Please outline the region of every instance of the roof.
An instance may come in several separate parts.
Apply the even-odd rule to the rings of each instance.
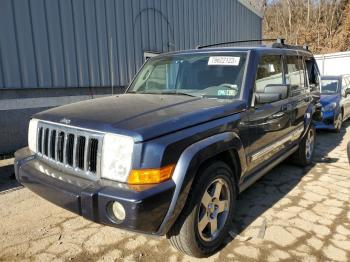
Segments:
[[[285,48],[280,48],[264,46],[252,46],[250,47],[217,47],[213,48],[213,47],[197,49],[184,50],[160,54],[160,55],[156,57],[160,57],[170,55],[183,55],[203,53],[218,52],[245,52],[253,50],[259,53],[264,53],[268,52],[273,53],[277,53],[278,51],[283,52],[298,52],[310,55],[311,53],[310,51],[306,50],[299,49]]]

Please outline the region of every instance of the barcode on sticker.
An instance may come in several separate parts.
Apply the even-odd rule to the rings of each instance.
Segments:
[[[209,65],[222,65],[237,66],[239,65],[240,57],[226,56],[211,56],[213,57],[209,57],[208,64]]]

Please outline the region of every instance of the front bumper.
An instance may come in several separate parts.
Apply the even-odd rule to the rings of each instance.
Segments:
[[[125,184],[116,182],[103,180],[93,181],[63,173],[56,169],[42,162],[33,155],[29,149],[25,148],[16,152],[15,157],[15,169],[16,179],[23,185],[40,196],[55,204],[95,222],[111,226],[144,233],[149,234],[156,234],[168,210],[174,192],[175,186],[174,182],[170,180],[157,185],[140,186],[132,188]],[[115,201],[117,201],[122,204],[126,212],[126,219],[122,221],[118,221],[111,215],[109,205]]]
[[[315,127],[318,129],[334,129],[335,127],[334,125],[335,121],[335,117],[336,115],[334,111],[327,111],[322,113],[323,117],[322,116],[322,121],[318,121],[315,123]]]

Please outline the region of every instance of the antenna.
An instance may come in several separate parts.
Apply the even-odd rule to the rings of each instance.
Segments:
[[[113,96],[114,92],[114,71],[113,54],[113,44],[112,37],[110,37],[110,68],[111,84],[111,93]]]

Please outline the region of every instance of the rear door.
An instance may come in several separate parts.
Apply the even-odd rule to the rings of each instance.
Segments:
[[[286,82],[290,87],[290,102],[292,110],[291,111],[291,129],[297,134],[301,134],[304,128],[304,121],[307,110],[313,99],[309,88],[307,79],[306,68],[303,57],[295,55],[288,55],[285,57],[286,71]],[[308,116],[311,117],[311,114]]]
[[[249,170],[253,171],[265,163],[278,152],[286,149],[287,142],[285,138],[289,136],[291,129],[291,112],[292,108],[289,98],[288,98],[271,103],[259,104],[255,102],[249,110],[249,120],[246,125],[249,125],[251,146],[250,154],[248,156],[248,160]],[[285,69],[282,55],[262,55],[258,65],[255,83],[255,89],[254,98],[256,93],[260,93],[264,92],[265,86],[271,84],[285,84],[286,80],[284,71]]]

